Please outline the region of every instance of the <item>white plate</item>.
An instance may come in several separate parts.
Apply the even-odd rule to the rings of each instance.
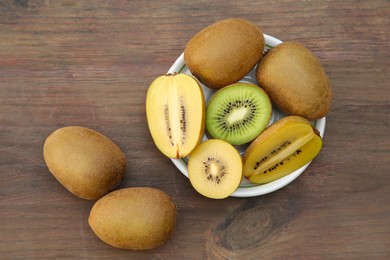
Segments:
[[[252,197],[267,194],[282,188],[290,183],[303,173],[305,169],[309,166],[310,162],[309,163],[295,171],[279,179],[269,183],[260,185],[251,183],[244,177],[239,187],[231,196],[236,197]],[[180,56],[171,67],[167,73],[174,73],[174,72],[192,75],[184,63],[184,54],[181,54]],[[188,177],[188,171],[187,167],[188,157],[183,159],[171,159],[175,165],[184,175]],[[269,49],[283,42],[271,36],[264,34],[265,40],[265,50]],[[315,126],[320,133],[322,138],[325,130],[326,118],[324,117],[318,120],[312,121],[313,126]],[[248,74],[240,81],[257,84],[255,74],[255,68]],[[269,125],[277,121],[285,116],[283,113],[274,108]],[[214,94],[215,90],[208,88],[201,84],[207,104],[212,95]],[[237,149],[242,155],[247,146],[236,146]],[[204,133],[203,142],[209,138]]]

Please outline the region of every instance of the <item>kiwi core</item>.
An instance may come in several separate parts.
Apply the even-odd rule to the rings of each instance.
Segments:
[[[222,181],[221,180],[226,173],[226,170],[224,165],[220,160],[208,157],[207,160],[204,164],[204,171],[206,175],[207,180],[215,182],[218,184]]]
[[[211,163],[210,168],[210,172],[212,176],[217,176],[219,172],[219,168],[218,165],[214,164],[216,163]]]
[[[242,120],[245,119],[245,118],[248,113],[248,108],[246,107],[242,107],[232,111],[228,116],[227,118],[227,122],[230,124],[234,124],[234,123]]]

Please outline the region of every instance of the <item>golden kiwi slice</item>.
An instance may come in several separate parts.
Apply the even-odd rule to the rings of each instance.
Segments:
[[[308,163],[318,155],[322,147],[322,140],[317,130],[311,125],[309,121],[302,117],[296,116],[288,116],[278,121],[270,126],[251,143],[244,156],[244,176],[248,178],[251,183],[262,184],[270,182],[280,178],[298,169]]]
[[[197,146],[191,154],[188,163],[188,177],[193,187],[201,194],[209,198],[220,199],[230,196],[238,187],[242,179],[242,160],[240,155],[236,149],[230,144],[225,141],[217,139],[210,139]]]
[[[160,151],[169,158],[182,158],[188,155],[200,141],[204,131],[205,123],[205,101],[203,92],[200,85],[195,78],[185,74],[169,74],[158,77],[153,81],[148,90],[146,100],[146,113],[148,125],[154,142]]]

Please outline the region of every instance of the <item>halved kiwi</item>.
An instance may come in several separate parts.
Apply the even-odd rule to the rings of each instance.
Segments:
[[[201,194],[207,197],[217,199],[222,199],[231,195],[238,187],[242,179],[242,171],[243,165],[241,157],[237,150],[230,144],[222,140],[214,139],[210,139],[197,146],[191,154],[188,163],[188,177],[193,187]]]
[[[258,184],[262,184],[270,182],[280,178],[298,169],[306,164],[316,157],[322,148],[322,139],[316,129],[311,125],[309,121],[302,117],[298,116],[287,116],[274,123],[260,134],[248,147],[244,156],[244,176],[248,178],[251,182]]]
[[[205,103],[204,96],[201,87],[196,79],[191,76],[184,74],[175,74],[160,75],[152,82],[148,90],[146,98],[146,113],[149,129],[154,142],[160,151],[169,158],[184,158],[190,153],[201,140],[204,132],[205,118]]]
[[[239,145],[247,143],[256,138],[268,125],[272,111],[272,106],[268,95],[259,86],[252,84],[239,82],[225,87],[217,92],[211,99],[208,105],[206,113],[206,127],[210,135],[214,138],[224,140],[233,145]]]

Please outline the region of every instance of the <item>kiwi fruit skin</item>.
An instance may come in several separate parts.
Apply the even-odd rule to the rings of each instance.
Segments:
[[[121,149],[107,137],[91,129],[79,126],[68,126],[56,130],[48,136],[44,143],[43,152],[44,159],[49,170],[58,181],[69,191],[80,198],[88,200],[94,200],[99,198],[113,189],[120,183],[124,176],[126,171],[126,161],[125,156]]]
[[[205,100],[203,92],[199,83],[195,78],[189,75],[176,73],[159,76],[152,82],[148,90],[146,98],[146,114],[149,129],[154,142],[158,149],[166,156],[170,158],[185,158],[195,147],[200,142],[204,132],[205,124]]]
[[[239,145],[247,143],[251,141],[259,135],[268,125],[272,112],[272,105],[267,93],[258,86],[253,84],[238,82],[225,87],[217,91],[210,100],[206,112],[206,128],[213,138],[221,139],[226,141],[233,145]],[[240,102],[238,106],[242,109],[245,107],[248,111],[254,109],[254,111],[247,114],[245,119],[239,120],[230,125],[226,119],[234,113],[234,109],[228,108],[237,105],[228,103],[234,101],[235,103]],[[229,124],[232,128],[236,127],[237,129],[229,130]],[[242,98],[242,100],[238,100],[237,96]],[[224,127],[220,125],[224,123]],[[250,100],[250,103],[245,103]],[[223,118],[223,120],[218,118]]]
[[[263,58],[259,63],[256,70],[256,79],[259,84],[269,95],[273,104],[288,115],[296,115],[304,117],[309,120],[315,120],[323,117],[329,112],[332,100],[333,93],[329,79],[318,58],[309,50],[301,44],[293,41],[287,41],[272,48]]]
[[[310,123],[307,119],[299,116],[287,116],[272,124],[251,143],[244,154],[244,166],[243,173],[252,183],[263,184],[276,180],[298,169],[308,163],[316,157],[322,148],[322,139],[317,131]],[[273,163],[268,162],[273,161]]]
[[[242,170],[243,165],[241,156],[238,152],[232,145],[225,141],[217,139],[210,139],[197,146],[191,154],[188,163],[188,176],[191,184],[197,192],[206,197],[213,199],[223,199],[231,195],[239,186],[243,177]]]
[[[264,45],[265,41],[261,29],[251,22],[247,20],[238,18],[229,18],[212,24],[195,34],[188,42],[184,51],[184,60],[191,73],[209,88],[218,89],[237,82],[250,72],[263,56]]]
[[[88,220],[89,225],[93,231],[101,240],[110,245],[117,248],[136,250],[144,250],[153,249],[161,246],[166,243],[173,234],[176,226],[177,216],[177,210],[176,206],[170,197],[164,192],[156,188],[144,187],[133,187],[115,190],[109,193],[97,201],[92,208]]]

